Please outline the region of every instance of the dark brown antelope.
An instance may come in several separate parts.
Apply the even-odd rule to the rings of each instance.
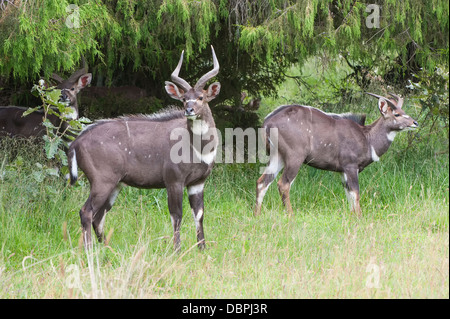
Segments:
[[[29,108],[15,106],[0,107],[0,136],[21,137],[29,138],[30,137],[40,137],[44,135],[46,131],[44,126],[42,125],[43,121],[44,113],[42,109],[33,112],[25,116],[22,114]],[[67,120],[78,118],[78,113],[77,94],[91,82],[92,76],[87,70],[86,62],[83,67],[72,74],[68,79],[64,80],[56,75],[52,76],[60,82],[57,87],[61,92],[60,102],[67,102],[72,111],[70,114],[64,115]],[[53,114],[48,114],[47,117],[53,125],[63,131],[67,128],[68,124],[65,120],[62,124],[60,118]]]
[[[359,217],[361,213],[358,175],[367,166],[381,157],[388,149],[398,132],[418,127],[418,123],[402,110],[403,98],[390,93],[391,99],[370,93],[366,93],[378,99],[378,106],[381,114],[380,118],[370,125],[364,126],[365,117],[349,114],[330,114],[308,106],[293,105],[281,106],[267,116],[263,124],[266,134],[266,148],[271,151],[269,163],[261,177],[257,180],[255,215],[259,215],[261,211],[261,205],[266,191],[279,172],[284,168],[282,175],[278,182],[278,188],[283,202],[290,216],[293,212],[289,197],[290,187],[303,163],[319,169],[333,171],[342,173],[342,181],[352,209]]]
[[[92,225],[100,243],[104,238],[104,225],[106,213],[110,210],[122,186],[127,185],[140,188],[167,188],[169,210],[174,232],[174,245],[177,252],[180,247],[180,229],[182,217],[182,205],[184,188],[186,187],[196,226],[198,245],[200,249],[205,247],[203,227],[204,207],[203,197],[204,183],[212,169],[218,142],[215,134],[215,124],[208,103],[217,96],[220,90],[220,83],[216,82],[210,85],[207,90],[203,90],[208,80],[218,74],[219,64],[212,46],[213,69],[201,77],[195,86],[191,87],[188,82],[178,76],[183,60],[183,52],[176,68],[171,75],[172,82],[165,82],[165,88],[169,96],[183,102],[184,109],[169,108],[161,113],[150,115],[138,115],[99,121],[91,125],[79,135],[69,148],[69,165],[72,184],[77,180],[77,166],[84,172],[90,183],[90,195],[80,211],[81,222],[85,245],[88,250],[91,246],[91,231]],[[187,132],[187,140],[181,147],[189,155],[187,160],[179,161],[177,150],[180,142],[173,137],[181,132]]]

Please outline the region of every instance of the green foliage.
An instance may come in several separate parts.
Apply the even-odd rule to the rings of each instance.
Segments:
[[[0,35],[3,45],[0,54],[0,70],[2,74],[11,74],[20,79],[26,79],[42,72],[47,75],[56,70],[70,70],[79,60],[81,54],[97,57],[103,62],[103,69],[109,76],[132,61],[133,70],[144,69],[154,77],[158,75],[158,67],[165,61],[168,52],[173,53],[168,59],[171,65],[179,53],[179,47],[185,48],[188,61],[215,41],[219,31],[227,29],[231,36],[227,40],[239,44],[230,53],[235,55],[238,49],[249,52],[251,56],[265,62],[273,61],[281,49],[285,58],[291,61],[301,61],[320,50],[332,52],[347,51],[353,59],[362,59],[366,56],[400,54],[405,48],[405,44],[413,40],[419,47],[416,58],[426,67],[432,69],[438,62],[432,53],[439,47],[448,47],[449,7],[447,1],[437,0],[430,5],[418,0],[378,2],[381,10],[380,28],[368,28],[365,24],[370,12],[366,12],[366,4],[354,1],[333,1],[237,0],[195,1],[191,0],[119,1],[82,0],[74,2],[77,10],[69,9],[69,1],[35,0],[21,3],[19,9],[12,6],[2,12]],[[79,27],[70,27],[70,19],[76,15],[79,20]]]
[[[54,87],[46,88],[43,80],[38,84],[34,85],[31,91],[36,96],[40,98],[43,104],[35,108],[31,108],[24,112],[24,116],[25,116],[41,108],[44,110],[43,124],[46,130],[46,134],[43,136],[44,144],[44,148],[47,159],[56,159],[62,166],[61,171],[63,174],[68,171],[67,166],[68,164],[65,150],[68,149],[68,143],[74,139],[84,127],[87,124],[92,122],[83,116],[83,118],[67,120],[66,114],[71,114],[72,110],[65,102],[59,102],[60,91]],[[48,117],[49,114],[56,116],[61,120],[58,127],[51,122]],[[44,170],[51,175],[55,174],[52,170]],[[70,124],[64,128],[65,123]]]
[[[1,13],[0,41],[3,45],[0,49],[0,73],[4,75],[12,74],[13,77],[22,80],[34,79],[40,74],[47,76],[56,70],[68,70],[74,68],[80,58],[80,54],[89,52],[93,55],[100,54],[96,37],[105,36],[104,26],[111,23],[111,17],[108,16],[106,7],[100,4],[100,1],[74,1],[80,7],[77,12],[81,28],[69,28],[65,22],[71,17],[67,10],[70,2],[57,0],[37,0],[20,2],[17,8],[11,5]],[[91,23],[95,19],[95,28]]]
[[[186,60],[181,74],[190,82],[195,81],[211,67],[209,45],[213,43],[222,67],[218,76],[223,88],[219,98],[211,104],[231,104],[238,108],[240,93],[245,91],[254,96],[276,96],[279,84],[285,79],[287,71],[294,62],[300,67],[312,57],[323,56],[330,60],[345,59],[354,70],[354,80],[364,89],[368,84],[364,79],[368,73],[384,77],[388,85],[396,85],[421,68],[429,72],[439,66],[448,64],[449,4],[443,0],[436,0],[429,4],[420,0],[397,1],[374,1],[380,8],[379,27],[367,27],[367,20],[372,13],[366,3],[350,0],[341,1],[247,0],[155,0],[151,1],[107,0],[73,0],[75,7],[69,7],[69,1],[48,0],[21,1],[17,8],[9,4],[0,14],[0,75],[16,82],[35,81],[38,76],[48,77],[52,72],[71,71],[85,55],[98,86],[136,85],[147,90],[150,95],[167,103],[172,103],[161,88],[164,81],[168,79],[179,58],[180,51],[184,49]],[[333,71],[333,64],[328,64],[329,71]],[[75,16],[79,24],[73,27]]]
[[[449,117],[449,98],[448,94],[449,86],[449,72],[440,68],[436,68],[433,72],[429,72],[423,71],[417,74],[416,75],[416,82],[411,82],[410,88],[415,92],[415,98],[419,99],[423,110],[427,117],[436,117],[443,122],[441,123],[446,126],[448,131]]]
[[[448,93],[449,87],[449,71],[441,68],[437,68],[431,72],[423,70],[415,75],[415,80],[410,82],[408,88],[412,90],[412,97],[419,102],[421,107],[420,118],[423,124],[418,133],[414,135],[414,139],[418,139],[430,143],[430,136],[435,139],[436,151],[439,153],[448,153],[449,119],[449,97]],[[409,142],[412,143],[413,139]]]
[[[419,47],[416,58],[419,63],[428,69],[432,69],[436,64],[446,61],[445,57],[439,58],[433,54],[436,48],[443,47],[448,48],[449,7],[447,1],[436,1],[432,6],[420,1],[391,1],[377,2],[381,9],[380,16],[380,28],[370,28],[366,26],[366,20],[371,12],[366,12],[367,3],[352,1],[310,1],[270,1],[271,7],[263,23],[256,25],[249,19],[241,22],[241,47],[251,51],[260,58],[264,58],[265,52],[261,52],[261,44],[268,46],[271,52],[274,45],[283,47],[284,54],[292,60],[304,61],[308,56],[324,50],[330,53],[345,52],[350,54],[351,59],[363,61],[369,58],[373,60],[386,55],[393,57],[400,55],[406,51],[406,43],[415,42]],[[265,1],[256,1],[262,6]]]

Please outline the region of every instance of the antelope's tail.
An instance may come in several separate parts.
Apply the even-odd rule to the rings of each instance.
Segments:
[[[76,154],[75,148],[71,148],[73,147],[69,148],[68,157],[68,163],[70,178],[70,185],[74,185],[77,180],[78,176],[78,174]]]

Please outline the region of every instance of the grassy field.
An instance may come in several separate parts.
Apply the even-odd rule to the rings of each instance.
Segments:
[[[435,151],[444,146],[433,140],[407,149],[408,133],[398,135],[387,154],[360,174],[362,218],[358,218],[350,212],[338,174],[318,170],[303,166],[293,185],[290,196],[296,214],[290,219],[284,211],[275,184],[270,187],[265,198],[261,216],[254,217],[252,213],[260,164],[217,164],[205,187],[205,233],[208,248],[201,253],[196,246],[195,227],[186,195],[184,201],[184,217],[181,230],[182,252],[175,255],[172,244],[172,228],[168,211],[165,190],[144,190],[124,188],[106,219],[107,245],[95,244],[92,255],[87,256],[82,247],[79,210],[89,194],[89,185],[82,177],[79,185],[70,187],[52,173],[51,166],[45,161],[39,147],[32,142],[19,147],[12,141],[2,141],[0,157],[0,287],[0,298],[449,298],[449,167],[448,154]],[[263,102],[260,113],[266,113],[280,102],[268,99]],[[7,160],[11,148],[21,149],[14,160]],[[379,115],[373,110],[368,119],[369,123]]]
[[[67,187],[59,178],[47,177],[42,184],[33,172],[32,161],[28,159],[8,165],[3,161],[0,184],[0,298],[219,298],[449,298],[448,158],[436,158],[433,153],[397,155],[395,149],[402,145],[401,137],[379,164],[370,166],[361,176],[363,218],[357,219],[348,209],[339,175],[304,167],[294,183],[291,197],[296,213],[293,218],[288,218],[282,208],[276,187],[271,187],[266,195],[262,215],[256,218],[252,216],[255,182],[258,176],[258,164],[221,164],[216,166],[206,186],[205,229],[208,249],[202,253],[196,248],[195,228],[186,197],[184,203],[184,218],[182,228],[182,254],[174,254],[171,241],[172,229],[167,207],[165,190],[148,191],[129,188],[123,190],[107,219],[108,245],[95,245],[92,258],[88,258],[81,247],[78,211],[88,195],[88,186]]]

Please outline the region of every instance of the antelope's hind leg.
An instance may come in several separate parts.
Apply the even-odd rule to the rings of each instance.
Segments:
[[[265,168],[264,172],[258,180],[256,190],[256,202],[254,212],[255,217],[261,213],[261,208],[264,197],[269,187],[274,180],[278,174],[283,168],[284,164],[281,158],[278,153],[270,158],[269,165]]]
[[[356,213],[357,217],[361,217],[360,198],[359,184],[358,177],[358,169],[353,169],[349,170],[345,170],[342,174],[342,183],[344,187],[346,193],[347,199],[350,205],[352,212]]]
[[[80,210],[80,216],[85,248],[88,249],[92,248],[91,229],[93,226],[99,241],[103,241],[103,226],[106,212],[111,208],[113,201],[109,201],[112,199],[113,191],[116,189],[117,185],[109,187],[92,185],[91,188],[90,194],[86,202]],[[117,195],[115,193],[114,200]]]
[[[289,216],[293,216],[293,209],[290,200],[290,189],[293,182],[298,173],[303,161],[296,159],[298,160],[289,161],[287,162],[281,177],[278,182],[278,188],[283,204],[287,211]]]
[[[107,212],[110,210],[114,203],[121,189],[121,185],[119,183],[113,190],[109,195],[107,200],[106,201],[93,217],[93,222],[92,222],[95,233],[99,242],[105,242],[104,227],[105,220]]]

